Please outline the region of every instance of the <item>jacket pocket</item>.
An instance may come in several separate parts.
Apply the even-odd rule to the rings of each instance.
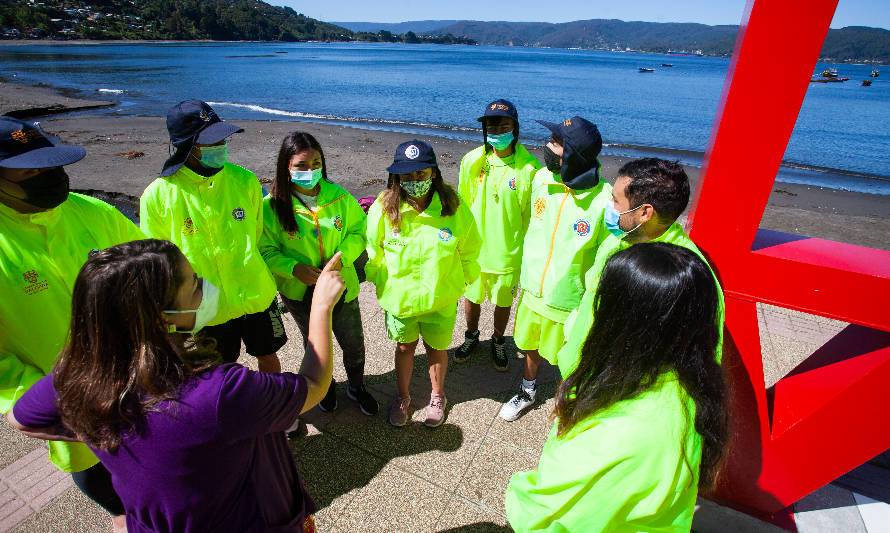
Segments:
[[[583,291],[583,285],[580,272],[580,265],[576,264],[572,264],[566,273],[554,280],[552,293],[547,304],[558,309],[569,311],[576,309],[580,302]]]

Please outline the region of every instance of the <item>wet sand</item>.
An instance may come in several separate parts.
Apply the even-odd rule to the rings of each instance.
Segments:
[[[69,142],[85,146],[88,151],[87,159],[69,167],[73,188],[100,189],[138,196],[157,175],[168,154],[168,139],[164,119],[160,117],[119,117],[80,115],[56,115],[40,119],[44,128]],[[397,145],[410,138],[407,134],[366,130],[341,126],[292,121],[233,121],[246,131],[231,138],[230,157],[232,161],[252,170],[265,182],[274,176],[275,159],[281,139],[290,131],[303,130],[315,135],[324,148],[330,177],[359,197],[376,195],[385,184],[387,166]],[[890,250],[890,197],[782,183],[775,183],[761,227]],[[90,101],[69,98],[49,88],[26,87],[10,83],[0,83],[0,113],[51,105],[76,107]],[[422,138],[435,148],[443,174],[449,182],[456,183],[459,159],[477,143],[427,136]],[[604,176],[611,181],[618,168],[629,158],[602,156]],[[693,183],[698,180],[700,169],[689,165],[687,171]]]

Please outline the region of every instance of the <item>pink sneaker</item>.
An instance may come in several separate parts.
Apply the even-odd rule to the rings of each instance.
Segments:
[[[447,400],[445,396],[431,395],[429,405],[426,407],[424,424],[429,427],[438,427],[444,422],[445,416],[445,410],[447,406]]]
[[[404,426],[410,418],[410,397],[406,398],[395,397],[392,401],[389,408],[389,421],[391,425],[398,427]]]

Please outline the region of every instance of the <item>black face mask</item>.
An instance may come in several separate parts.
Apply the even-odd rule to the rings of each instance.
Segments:
[[[57,167],[49,169],[23,181],[16,183],[26,194],[24,202],[38,208],[45,209],[51,209],[61,204],[67,199],[69,191],[69,177],[62,167]]]
[[[561,167],[561,163],[560,161],[561,157],[556,154],[545,144],[542,149],[543,151],[545,165],[548,170],[555,174],[560,172]]]

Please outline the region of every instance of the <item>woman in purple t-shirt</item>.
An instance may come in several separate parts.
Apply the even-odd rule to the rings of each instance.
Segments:
[[[113,484],[125,506],[128,531],[312,531],[315,507],[298,474],[284,432],[296,422],[299,414],[313,408],[323,397],[331,380],[331,311],[344,290],[338,253],[325,267],[317,282],[312,304],[307,352],[302,374],[254,372],[238,364],[218,364],[216,351],[186,334],[198,331],[214,313],[214,287],[200,279],[176,246],[166,241],[142,240],[116,246],[97,253],[83,267],[74,285],[71,337],[53,372],[30,389],[17,403],[8,418],[12,426],[33,437],[49,440],[81,440],[91,447],[111,474]]]

